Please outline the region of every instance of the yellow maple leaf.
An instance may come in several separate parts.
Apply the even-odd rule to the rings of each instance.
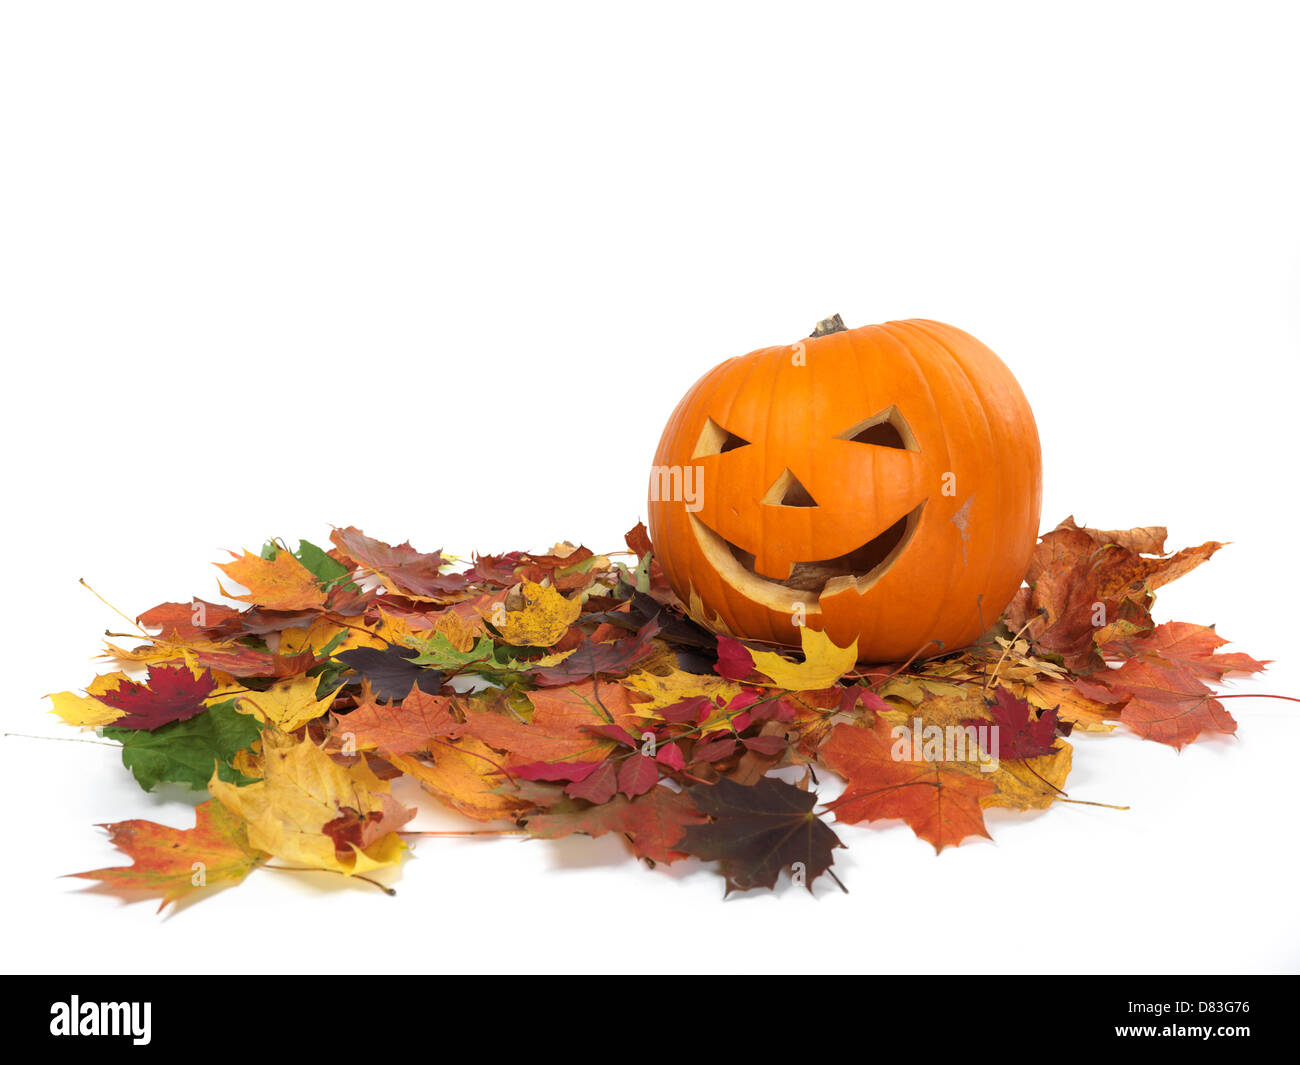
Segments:
[[[507,612],[499,630],[504,641],[515,646],[551,647],[562,638],[581,613],[581,602],[577,599],[569,600],[552,587],[545,587],[530,581],[524,581],[521,591],[526,605],[520,610]]]
[[[275,682],[267,691],[241,695],[238,709],[264,722],[269,722],[285,733],[295,731],[308,722],[322,716],[328,711],[338,689],[319,699],[317,697],[318,677],[299,675]]]
[[[882,698],[901,700],[917,706],[929,697],[961,698],[969,686],[956,680],[950,681],[933,679],[929,677],[918,677],[903,673],[886,681],[875,689]]]
[[[1020,760],[1000,760],[997,771],[982,774],[977,767],[971,767],[971,775],[980,776],[991,781],[997,790],[981,798],[980,804],[985,807],[993,806],[1019,810],[1045,809],[1064,793],[1064,786],[1072,765],[1072,746],[1058,737],[1055,751],[1038,757]]]
[[[345,637],[333,647],[333,653],[364,648],[384,649],[417,636],[427,638],[427,631],[418,634],[403,620],[380,609],[378,622],[369,623],[362,617],[347,617],[338,622],[322,617],[316,618],[308,628],[287,629],[280,636],[277,652],[286,656],[312,651],[318,653],[342,632]]]
[[[801,663],[793,663],[775,653],[754,651],[752,655],[756,668],[771,679],[777,686],[791,691],[824,689],[833,685],[857,663],[857,641],[844,648],[837,647],[824,632],[805,627],[801,627],[801,642],[805,660]]]
[[[87,688],[85,696],[72,692],[52,693],[46,696],[52,702],[52,712],[70,725],[95,728],[110,724],[126,712],[102,703],[96,696],[117,690],[121,683],[130,679],[121,671],[98,676]]]
[[[100,656],[122,665],[150,665],[183,659],[191,666],[195,664],[192,654],[188,654],[184,647],[164,641],[158,641],[129,650],[105,640],[105,652]]]
[[[367,625],[370,634],[375,638],[371,643],[360,633],[356,634],[357,646],[373,646],[381,650],[396,644],[406,644],[411,639],[428,639],[429,633],[427,629],[414,629],[406,618],[394,615],[380,608],[378,621]]]
[[[892,725],[912,725],[915,718],[919,717],[926,726],[937,726],[941,728],[964,725],[967,721],[990,719],[988,705],[981,688],[974,684],[952,686],[950,691],[926,690],[913,706],[908,708],[899,707],[896,702],[890,704],[896,708],[879,712],[878,716]],[[904,697],[888,692],[888,697],[897,700]]]
[[[204,701],[205,705],[211,707],[246,693],[248,689],[240,680],[219,670],[210,670],[210,674],[218,686],[213,691]]]
[[[324,617],[318,617],[307,628],[289,628],[280,633],[276,652],[283,656],[292,656],[308,652],[318,652],[327,645],[341,633],[354,631]],[[336,650],[349,649],[344,646],[346,640],[336,646]]]
[[[404,845],[395,830],[415,813],[398,805],[388,793],[388,784],[378,779],[363,758],[350,767],[341,766],[305,737],[299,741],[269,728],[263,731],[262,780],[239,787],[221,780],[215,771],[208,788],[216,799],[247,822],[249,845],[285,860],[314,868],[330,869],[351,875],[398,863]],[[342,847],[323,829],[349,815],[365,819],[372,814],[380,815],[366,825],[361,848],[352,842]]]
[[[688,616],[698,623],[718,634],[730,636],[735,635],[719,614],[713,614],[708,611],[698,593],[692,585],[690,589],[689,598],[685,605]]]
[[[239,750],[232,758],[230,764],[238,772],[252,780],[260,779],[264,773],[261,751],[261,741],[259,737],[250,747]]]
[[[539,669],[552,667],[559,664],[575,653],[576,647],[568,650],[560,652],[556,652],[534,659],[529,659],[529,663],[530,667]]]
[[[152,665],[182,661],[197,675],[204,667],[200,664],[199,655],[206,653],[217,655],[228,655],[240,649],[232,644],[200,639],[185,642],[165,640],[154,636],[152,642],[129,650],[105,640],[105,652],[98,657],[108,659],[120,665]]]

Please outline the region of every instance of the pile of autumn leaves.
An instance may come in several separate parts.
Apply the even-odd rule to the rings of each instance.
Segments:
[[[1165,555],[1163,529],[1091,531],[1068,520],[1040,540],[1023,590],[984,641],[948,655],[885,666],[865,666],[817,631],[803,629],[801,655],[708,632],[686,616],[655,563],[642,525],[627,535],[629,551],[612,558],[563,543],[546,554],[477,555],[469,566],[369,538],[354,528],[334,530],[328,552],[304,540],[294,552],[278,542],[219,566],[246,594],[221,593],[245,608],[200,601],[162,604],[139,616],[140,646],[107,645],[106,656],[119,667],[78,693],[51,695],[56,715],[120,743],[123,761],[146,791],[166,781],[211,793],[186,831],[135,819],[106,826],[133,865],[78,873],[127,896],[161,895],[163,905],[201,888],[233,883],[264,863],[360,876],[401,863],[404,826],[416,813],[393,798],[390,782],[404,773],[464,817],[542,838],[616,833],[650,865],[690,856],[717,861],[729,890],[773,886],[783,870],[809,886],[830,867],[841,841],[827,823],[900,819],[938,850],[987,833],[982,812],[990,806],[1033,811],[1067,799],[1071,729],[1108,732],[1119,726],[1175,747],[1237,726],[1209,685],[1265,665],[1243,654],[1223,654],[1213,628],[1152,620],[1153,591],[1211,557],[1217,542]],[[1000,738],[996,771],[897,742],[895,727],[921,724],[923,737],[938,727],[997,724]],[[825,803],[810,787],[820,763],[847,781],[843,794]]]

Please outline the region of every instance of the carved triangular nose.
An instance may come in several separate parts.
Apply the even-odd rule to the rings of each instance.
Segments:
[[[792,472],[787,467],[759,501],[768,505],[794,507],[817,507],[818,503]]]

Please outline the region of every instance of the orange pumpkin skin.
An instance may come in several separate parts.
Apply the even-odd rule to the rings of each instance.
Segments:
[[[1033,414],[1015,378],[994,353],[967,333],[937,321],[907,320],[837,332],[732,358],[703,376],[678,404],[661,438],[650,477],[649,530],[658,563],[697,621],[743,638],[800,646],[800,621],[845,647],[856,639],[860,660],[886,663],[965,646],[994,624],[1022,582],[1037,536],[1041,504],[1041,453]]]

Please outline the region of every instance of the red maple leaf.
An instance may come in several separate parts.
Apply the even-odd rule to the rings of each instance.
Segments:
[[[1058,724],[1056,709],[1048,710],[1035,718],[1027,701],[1000,686],[995,699],[988,707],[992,715],[993,726],[997,728],[997,758],[1004,760],[1020,760],[1043,756],[1056,750],[1055,741]],[[962,723],[968,726],[983,727],[989,724],[987,720],[967,719]]]
[[[638,752],[624,758],[618,771],[618,786],[620,791],[629,798],[646,793],[659,782],[659,768],[653,757]]]
[[[1172,621],[1136,636],[1118,638],[1102,648],[1108,656],[1128,659],[1117,669],[1101,671],[1075,683],[1076,689],[1089,698],[1112,704],[1122,703],[1121,720],[1144,738],[1181,748],[1206,733],[1234,734],[1238,725],[1205,681],[1220,681],[1229,672],[1259,672],[1266,664],[1241,653],[1219,654],[1216,650],[1226,642],[1210,627]]]
[[[606,759],[589,771],[584,769],[581,778],[573,780],[564,790],[566,795],[586,800],[597,805],[605,804],[615,797],[618,789],[618,766],[614,759]]]
[[[1229,672],[1254,673],[1262,670],[1269,664],[1242,653],[1219,654],[1216,650],[1228,642],[1217,634],[1214,627],[1182,622],[1167,622],[1137,636],[1123,637],[1107,643],[1102,649],[1107,656],[1125,658],[1149,657],[1165,664],[1179,665],[1206,679],[1219,681]]]
[[[149,667],[147,683],[123,682],[116,690],[97,695],[98,700],[124,712],[124,716],[113,722],[114,727],[150,731],[173,722],[186,720],[199,714],[206,708],[204,700],[216,689],[216,682],[206,668],[196,677],[186,666],[157,665]]]
[[[392,546],[367,536],[358,529],[350,526],[344,529],[335,529],[331,534],[331,541],[345,557],[387,578],[400,590],[425,598],[437,599],[466,589],[469,582],[464,574],[441,573],[444,562],[440,550],[429,553],[420,553],[408,543]]]
[[[738,640],[720,634],[717,638],[717,650],[718,654],[715,670],[718,675],[724,679],[734,681],[745,680],[754,670],[754,663],[750,650]]]
[[[689,825],[704,823],[708,818],[697,807],[687,792],[675,792],[661,785],[630,801],[612,793],[605,803],[577,810],[539,813],[526,819],[526,828],[532,837],[553,839],[579,832],[593,837],[615,832],[625,835],[635,854],[654,863],[671,862],[686,856],[677,846]]]
[[[555,665],[534,670],[528,674],[538,686],[562,686],[600,674],[621,674],[629,672],[634,664],[654,651],[654,640],[659,630],[658,621],[652,617],[633,637],[603,643],[580,635],[572,653]]]
[[[1141,737],[1181,748],[1206,733],[1234,734],[1238,724],[1212,691],[1190,668],[1172,664],[1163,665],[1149,659],[1133,659],[1119,669],[1107,672],[1100,683],[1078,680],[1074,686],[1085,696],[1106,703],[1124,703],[1120,719]]]

